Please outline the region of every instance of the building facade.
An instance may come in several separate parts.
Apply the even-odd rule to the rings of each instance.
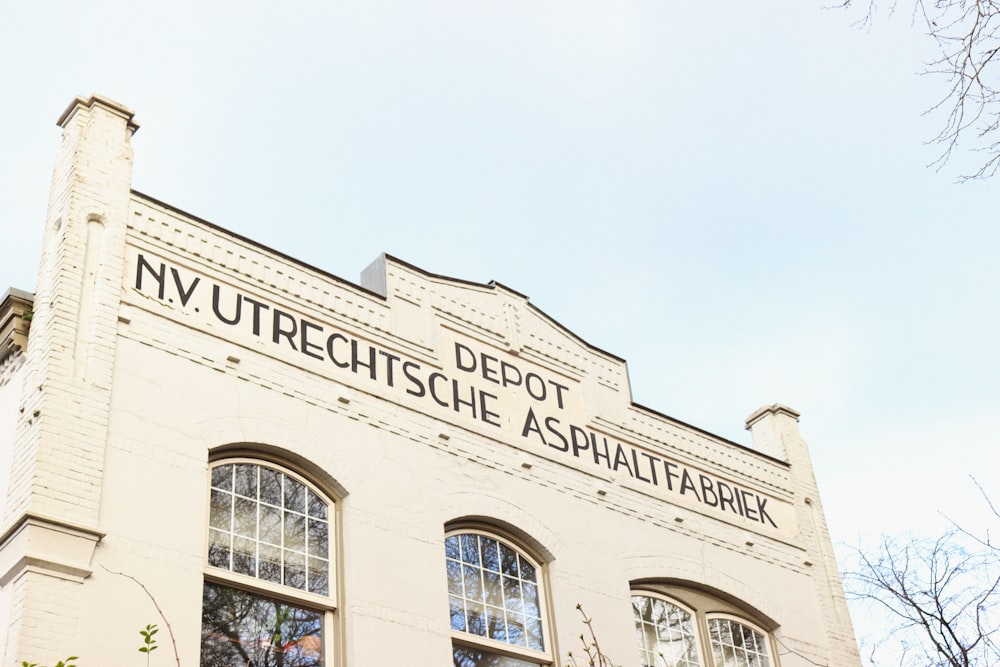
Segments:
[[[4,500],[0,561],[0,636],[4,665],[79,657],[79,667],[139,664],[140,629],[157,624],[155,665],[251,666],[556,665],[587,664],[579,635],[594,636],[615,665],[837,667],[861,664],[808,454],[794,410],[777,404],[758,409],[747,420],[754,447],[744,447],[631,402],[625,361],[584,342],[510,289],[437,276],[389,256],[379,257],[353,284],[131,190],[133,112],[113,100],[77,98],[59,119],[64,138],[55,166],[36,293],[9,291],[0,307],[0,496]]]

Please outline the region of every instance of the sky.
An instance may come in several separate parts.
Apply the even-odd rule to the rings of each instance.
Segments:
[[[800,411],[833,540],[842,554],[882,533],[936,536],[953,519],[974,532],[997,526],[971,477],[1000,502],[1000,262],[994,196],[1000,180],[955,183],[979,158],[962,150],[940,171],[926,167],[939,153],[928,143],[944,123],[940,113],[925,113],[944,93],[945,81],[920,74],[933,46],[904,12],[882,13],[870,31],[853,27],[860,14],[802,0],[687,2],[372,1],[368,2],[22,2],[0,0],[0,127],[0,227],[5,248],[0,288],[34,289],[51,169],[61,137],[55,121],[74,96],[100,93],[136,110],[134,189],[352,281],[382,251],[437,274],[510,286],[587,342],[627,359],[634,401],[748,446],[743,419],[761,405],[780,402]]]

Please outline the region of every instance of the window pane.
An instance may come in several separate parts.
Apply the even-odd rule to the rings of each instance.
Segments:
[[[237,464],[234,466],[235,478],[235,492],[245,497],[253,499],[257,499],[257,472],[258,466],[249,464]]]
[[[454,667],[540,667],[539,663],[531,662],[504,656],[489,653],[475,649],[464,647],[455,647],[453,653]]]
[[[280,547],[263,544],[259,546],[258,577],[263,580],[281,584],[281,552]]]
[[[445,541],[446,557],[455,560],[460,560],[461,557],[459,537],[455,536],[448,536]]]
[[[523,609],[520,584],[519,580],[514,578],[505,576],[503,579],[505,603],[505,607],[512,612],[520,613]]]
[[[544,650],[542,638],[542,626],[540,618],[525,617],[525,628],[527,644],[528,648],[540,651]]]
[[[308,550],[310,555],[321,558],[328,558],[328,547],[329,543],[328,526],[326,522],[310,518],[308,522]]]
[[[284,521],[284,548],[304,552],[306,539],[305,530],[305,516],[300,514],[289,512],[285,512]]]
[[[284,496],[286,509],[292,510],[304,514],[306,511],[306,489],[304,485],[297,481],[284,475],[284,483],[285,489]]]
[[[327,505],[321,498],[311,491],[308,491],[308,510],[310,517],[322,520],[327,520],[328,516],[327,511]]]
[[[543,626],[535,567],[515,550],[497,539],[473,533],[448,536],[445,541],[446,565],[449,587],[452,629],[538,651],[545,651]],[[495,662],[474,662],[481,659],[491,661],[501,659],[493,654],[475,651],[471,654],[463,654],[463,664],[507,664]]]
[[[525,630],[524,616],[518,613],[508,612],[506,616],[507,626],[507,643],[523,647],[527,647],[527,636]]]
[[[226,569],[231,569],[230,555],[231,553],[229,540],[230,540],[229,534],[224,534],[217,531],[211,530],[209,540],[209,549],[208,560],[210,565]]]
[[[508,642],[505,618],[503,610],[499,608],[488,605],[486,606],[487,628],[487,636],[498,641]]]
[[[502,565],[502,570],[504,574],[516,577],[519,575],[517,565],[517,553],[505,545],[500,545],[500,549]]]
[[[531,582],[535,582],[535,568],[522,557],[519,557],[520,575],[523,580]]]
[[[260,468],[260,500],[265,503],[280,507],[282,499],[282,474],[275,470],[267,468]]]
[[[257,514],[257,506],[254,501],[239,497],[237,497],[234,506],[233,529],[236,534],[244,537],[256,539]]]
[[[770,667],[770,660],[767,653],[765,637],[751,627],[730,619],[713,618],[709,620],[710,638],[715,659],[720,664],[731,665],[735,667]]]
[[[221,465],[212,469],[212,487],[228,491],[232,491],[232,485],[233,465]]]
[[[259,532],[259,537],[260,541],[277,546],[281,546],[282,532],[282,519],[280,509],[261,504],[259,520],[260,521]]]
[[[330,526],[322,517],[328,516],[328,504],[303,484],[278,470],[249,463],[219,465],[212,469],[212,488],[209,512],[210,523],[208,557],[209,565],[323,595],[329,595]],[[305,515],[307,496],[309,518]],[[287,507],[294,507],[296,511],[288,511]]]
[[[466,617],[462,599],[454,596],[449,597],[450,608],[451,628],[454,630],[463,631],[467,630],[465,623]]]
[[[210,527],[225,530],[231,530],[231,523],[233,510],[231,505],[233,496],[228,493],[214,489],[211,491],[210,514],[210,518],[209,523]]]
[[[287,586],[304,591],[306,587],[305,582],[306,571],[304,554],[286,550],[283,552],[284,558],[284,579],[283,583]]]
[[[308,561],[309,567],[307,574],[308,580],[308,590],[313,593],[324,595],[329,595],[329,562],[328,560],[309,557]]]
[[[467,623],[468,627],[467,631],[472,634],[480,636],[488,636],[485,614],[485,605],[478,603],[466,602],[467,614]]]
[[[233,541],[233,571],[242,574],[250,576],[256,576],[256,551],[254,541],[236,537]]]
[[[479,565],[478,536],[471,534],[466,535],[461,535],[462,555],[463,561],[475,565]]]
[[[212,583],[206,583],[204,587],[202,620],[201,667],[280,667],[320,667],[323,663],[322,612],[314,611]]]
[[[498,551],[498,543],[494,540],[485,537],[481,539],[482,563],[484,568],[498,573],[500,569],[500,561]]]
[[[481,571],[477,568],[467,565],[463,567],[463,579],[467,598],[474,601],[483,601],[480,573]]]
[[[503,606],[503,595],[501,581],[501,576],[496,572],[485,571],[484,576],[484,598],[486,603],[492,605],[500,607]]]
[[[447,569],[449,593],[452,595],[462,596],[464,590],[462,574],[462,566],[458,562],[449,560],[446,564]]]
[[[697,643],[693,618],[689,612],[663,599],[637,595],[632,597],[633,612],[636,629],[636,635],[643,667],[699,667],[701,663],[698,658]],[[719,665],[729,664],[720,661]]]
[[[529,616],[540,616],[538,592],[536,584],[526,582],[522,582],[521,588],[522,592],[522,601],[524,613]]]

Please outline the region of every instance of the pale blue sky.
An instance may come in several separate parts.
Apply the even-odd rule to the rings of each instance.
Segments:
[[[480,282],[496,280],[530,296],[533,303],[589,342],[628,359],[635,401],[740,442],[750,443],[742,419],[763,403],[781,402],[800,410],[834,540],[849,543],[878,532],[933,533],[944,524],[939,511],[981,527],[987,522],[968,476],[975,473],[999,501],[1000,428],[1000,276],[993,182],[954,185],[956,175],[975,166],[975,156],[961,154],[940,172],[927,169],[937,150],[926,145],[941,117],[921,115],[943,91],[943,82],[917,75],[930,44],[902,15],[880,21],[870,34],[851,28],[855,16],[800,0],[748,2],[498,2],[233,3],[0,2],[0,122],[0,215],[6,251],[0,284],[33,290],[51,168],[61,133],[53,123],[74,95],[104,94],[135,109],[142,127],[135,138],[134,188],[350,280],[384,250],[429,271]]]

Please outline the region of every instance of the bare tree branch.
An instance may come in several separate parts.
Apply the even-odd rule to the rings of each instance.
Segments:
[[[969,534],[956,527],[934,540],[909,539],[902,541],[884,536],[875,554],[857,550],[858,570],[845,575],[847,594],[854,599],[865,600],[886,611],[895,621],[885,640],[880,640],[871,649],[871,662],[891,644],[895,644],[901,665],[924,664],[934,667],[970,667],[974,665],[1000,664],[1000,647],[997,642],[1000,617],[1000,553],[981,540],[968,538]]]
[[[928,165],[940,170],[960,147],[982,154],[983,160],[979,167],[959,177],[959,181],[990,178],[1000,169],[1000,90],[997,83],[1000,45],[1000,0],[914,0],[911,22],[924,28],[937,46],[937,56],[925,64],[924,74],[943,77],[946,81],[945,94],[924,113],[931,114],[939,112],[945,114],[941,131],[929,141],[941,147],[941,153]],[[877,0],[868,0],[867,7],[857,25],[865,29],[871,28],[879,7]],[[891,15],[895,10],[898,0],[888,0],[885,6]],[[846,9],[855,5],[854,0],[844,0],[839,6]]]

